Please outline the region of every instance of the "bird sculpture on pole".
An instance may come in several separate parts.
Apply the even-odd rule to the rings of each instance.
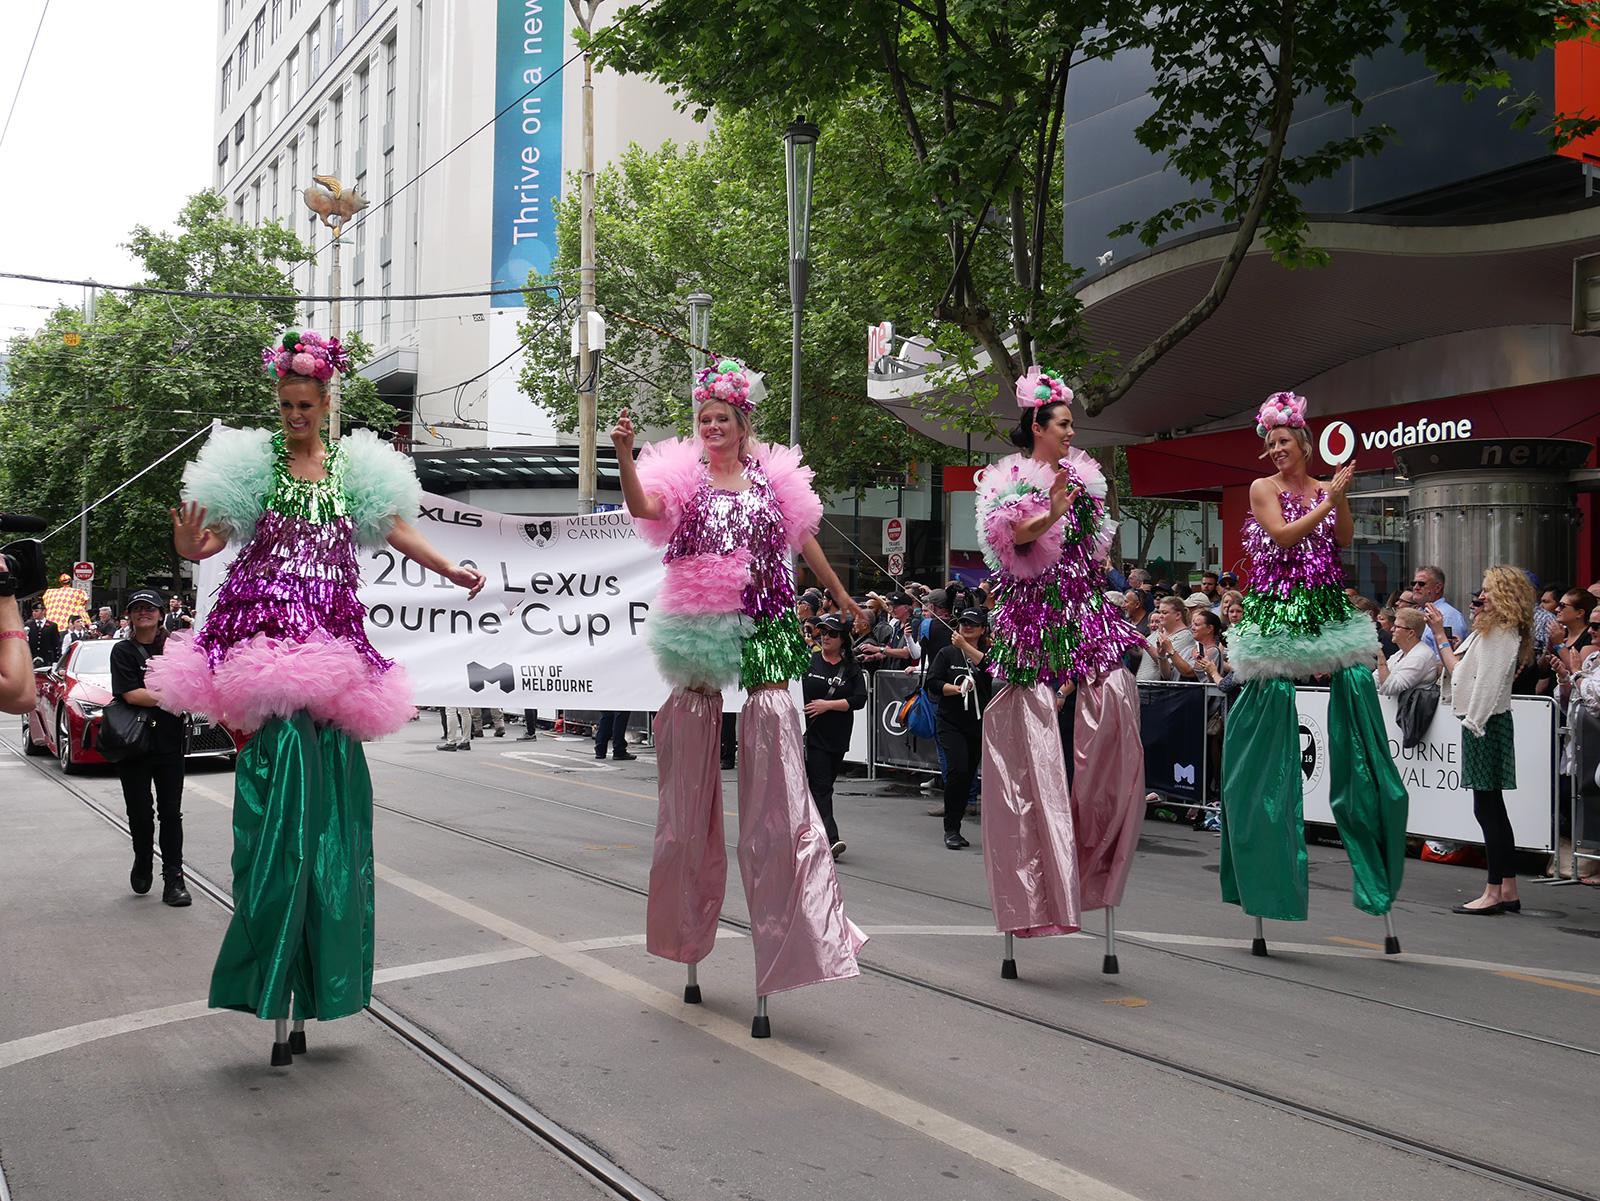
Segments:
[[[369,203],[354,189],[345,189],[336,177],[329,175],[314,175],[314,185],[304,190],[303,197],[307,207],[319,217],[323,224],[333,230],[336,239],[339,235],[343,225],[358,212],[367,207]]]

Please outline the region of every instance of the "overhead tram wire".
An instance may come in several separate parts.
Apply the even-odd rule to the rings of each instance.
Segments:
[[[558,78],[570,64],[583,56],[584,50],[577,50],[558,67],[511,101],[485,122],[470,132],[456,144],[397,188],[391,191],[387,197],[376,205],[367,209],[348,231],[341,227],[338,236],[361,228],[369,217],[376,215],[399,195],[487,129],[491,127],[549,81]],[[315,249],[313,253],[319,253],[333,244],[334,238],[330,238],[327,242]]]
[[[26,79],[37,42],[50,6],[50,0],[45,0],[35,32],[22,68],[4,126],[0,131],[0,147],[3,147],[7,135]]]
[[[193,298],[281,303],[326,302],[384,302],[475,298],[522,294],[527,291],[542,291],[564,297],[563,288],[557,284],[528,284],[512,287],[400,294],[273,294],[166,288],[150,285],[128,285],[110,284],[88,279],[66,279],[26,273],[0,272],[0,278],[53,285],[92,288],[108,291]]]

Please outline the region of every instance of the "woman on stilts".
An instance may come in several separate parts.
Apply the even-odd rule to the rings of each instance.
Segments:
[[[196,712],[254,735],[239,756],[235,774],[233,889],[235,908],[213,972],[210,1005],[249,1012],[277,1023],[271,1063],[282,1067],[305,1050],[304,1019],[332,1020],[360,1011],[371,999],[374,917],[371,784],[360,742],[399,730],[414,715],[405,671],[375,652],[364,632],[356,549],[386,544],[475,596],[485,582],[480,571],[446,561],[408,521],[418,510],[420,488],[410,461],[366,430],[329,444],[323,437],[332,374],[350,370],[340,342],[309,331],[287,333],[280,345],[262,351],[263,367],[276,377],[279,430],[218,430],[184,473],[183,506],[172,511],[176,550],[196,562],[218,553],[231,541],[242,544],[201,630],[171,634],[165,653],[148,664],[147,683],[166,710]]]
[[[739,863],[751,920],[758,1003],[751,1036],[771,1035],[765,1000],[772,993],[859,974],[856,956],[866,937],[845,917],[829,841],[808,792],[800,720],[787,686],[806,672],[810,659],[797,618],[790,555],[798,550],[820,582],[860,621],[862,617],[814,538],[823,510],[797,448],[761,445],[752,437],[750,419],[762,386],[737,360],[721,359],[699,373],[694,391],[696,436],[648,445],[634,464],[634,427],[625,409],[612,430],[625,501],[642,538],[665,547],[666,578],[649,624],[650,644],[673,691],[657,715],[659,810],[647,905],[647,950],[688,966],[685,1001],[700,1001],[696,966],[713,948],[726,881],[720,765],[721,690],[739,684],[749,693],[738,720]]]
[[[1012,938],[1069,934],[1079,929],[1081,909],[1115,905],[1121,897],[1142,807],[1142,753],[1138,738],[1137,694],[1120,657],[1141,640],[1117,608],[1105,600],[1099,561],[1116,530],[1105,514],[1106,480],[1093,458],[1072,449],[1071,391],[1059,378],[1035,366],[1017,384],[1020,421],[1012,440],[1023,450],[986,468],[977,479],[977,527],[996,585],[992,671],[1000,686],[984,713],[982,785],[984,853],[996,928],[1007,937],[1001,975],[1016,977]],[[1083,693],[1074,734],[1075,766],[1089,807],[1075,815],[1056,712],[1055,688],[1069,684]]]
[[[1221,896],[1257,919],[1253,954],[1267,954],[1262,919],[1305,921],[1308,910],[1308,876],[1303,817],[1301,750],[1294,681],[1316,675],[1331,675],[1328,715],[1329,778],[1333,814],[1353,871],[1353,903],[1363,911],[1386,919],[1386,953],[1400,952],[1389,914],[1403,875],[1408,796],[1391,759],[1372,672],[1380,653],[1375,623],[1353,606],[1345,593],[1340,548],[1352,542],[1354,525],[1346,495],[1354,470],[1346,464],[1324,485],[1309,475],[1312,451],[1303,397],[1284,391],[1269,397],[1257,413],[1257,431],[1276,473],[1253,482],[1243,540],[1252,562],[1243,618],[1229,629],[1229,660],[1243,687],[1227,716],[1223,750]]]

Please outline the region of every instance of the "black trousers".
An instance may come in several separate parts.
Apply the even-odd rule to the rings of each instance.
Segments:
[[[946,758],[944,828],[946,833],[959,833],[962,820],[965,815],[974,779],[980,770],[982,759],[981,722],[955,724],[941,716],[936,723],[936,739]]]
[[[836,749],[815,743],[807,737],[805,748],[805,767],[808,787],[815,806],[822,821],[830,844],[840,840],[834,813],[833,798],[835,780],[844,760],[847,748]]]
[[[724,713],[722,718],[721,737],[721,757],[725,764],[732,764],[736,762],[737,752],[737,713]]]
[[[1499,885],[1505,880],[1515,877],[1515,855],[1514,834],[1504,801],[1502,790],[1473,790],[1475,817],[1483,831],[1487,869],[1487,882],[1491,885]]]
[[[185,762],[181,751],[131,757],[117,764],[133,845],[136,865],[148,867],[153,863],[157,816],[159,820],[163,880],[182,879],[183,834],[181,809]]]
[[[596,726],[595,745],[597,757],[604,757],[609,742],[615,755],[626,754],[626,730],[630,714],[626,711],[603,711]]]

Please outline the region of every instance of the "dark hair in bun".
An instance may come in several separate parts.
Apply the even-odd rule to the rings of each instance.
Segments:
[[[1018,426],[1009,433],[1011,442],[1025,452],[1031,452],[1034,446],[1033,425],[1044,426],[1052,419],[1058,409],[1068,406],[1069,401],[1052,401],[1035,408],[1026,408],[1021,411]]]

